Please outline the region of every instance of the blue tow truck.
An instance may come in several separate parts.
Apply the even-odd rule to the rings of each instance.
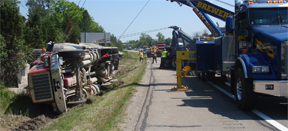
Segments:
[[[225,77],[230,85],[233,94],[240,109],[245,110],[252,110],[257,101],[257,97],[261,95],[267,95],[287,98],[288,90],[288,13],[288,3],[284,0],[235,0],[235,8],[234,13],[219,7],[205,0],[169,0],[172,2],[176,2],[181,5],[186,5],[192,8],[193,10],[209,30],[216,38],[214,42],[196,42],[196,49],[197,54],[196,69],[199,78],[203,80],[210,80],[214,78],[215,74],[219,74],[223,77]],[[226,29],[225,34],[221,32],[209,17],[208,14],[226,22]]]

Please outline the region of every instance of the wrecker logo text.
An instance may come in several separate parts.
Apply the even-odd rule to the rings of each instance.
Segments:
[[[197,7],[204,10],[208,12],[210,12],[218,16],[223,18],[224,19],[229,16],[233,16],[233,14],[226,12],[220,9],[214,7],[210,5],[208,5],[205,3],[198,1]]]

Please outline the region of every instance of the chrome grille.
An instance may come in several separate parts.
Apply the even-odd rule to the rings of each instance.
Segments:
[[[34,90],[35,100],[39,100],[44,99],[52,98],[51,90],[50,85],[49,76],[48,74],[44,74],[42,75],[32,76],[33,90]]]
[[[288,46],[287,42],[285,42],[281,44],[281,75],[282,79],[288,79]]]

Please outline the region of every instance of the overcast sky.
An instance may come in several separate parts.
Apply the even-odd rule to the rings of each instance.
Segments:
[[[164,0],[150,0],[149,2],[143,10],[124,34],[124,35],[158,29],[162,29],[155,32],[146,33],[156,40],[156,33],[161,32],[167,39],[168,37],[172,38],[172,29],[163,29],[162,28],[174,25],[181,27],[183,31],[192,36],[196,32],[203,32],[204,29],[208,30],[196,15],[191,8],[185,5],[179,6],[176,2],[172,2]],[[79,6],[81,7],[85,1],[84,7],[94,19],[98,23],[105,29],[105,31],[115,35],[118,39],[121,34],[122,34],[132,21],[137,15],[148,1],[149,0],[85,0],[68,0],[77,4],[80,2]],[[222,3],[215,0],[207,0],[217,5],[232,11],[235,9],[228,5]],[[27,7],[23,8],[28,0],[20,0],[22,4],[20,7],[21,15],[26,16],[27,14]],[[130,40],[139,40],[140,34],[135,36],[127,37],[122,37],[121,40],[122,42],[126,42]],[[218,19],[211,16],[212,20],[219,23],[220,27],[225,26],[225,23]],[[234,4],[234,0],[220,0],[227,3]]]

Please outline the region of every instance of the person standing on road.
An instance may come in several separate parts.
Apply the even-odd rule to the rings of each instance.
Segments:
[[[142,60],[142,64],[144,59],[143,56],[143,50],[142,50],[140,51],[139,51],[138,55],[140,55],[140,57],[139,64]]]
[[[165,47],[162,52],[161,59],[160,68],[159,66],[160,69],[165,68],[166,59],[168,51],[167,52]]]
[[[152,64],[154,63],[154,59],[157,64],[157,52],[156,54],[157,49],[158,48],[154,47],[151,53],[152,53],[153,57]]]

